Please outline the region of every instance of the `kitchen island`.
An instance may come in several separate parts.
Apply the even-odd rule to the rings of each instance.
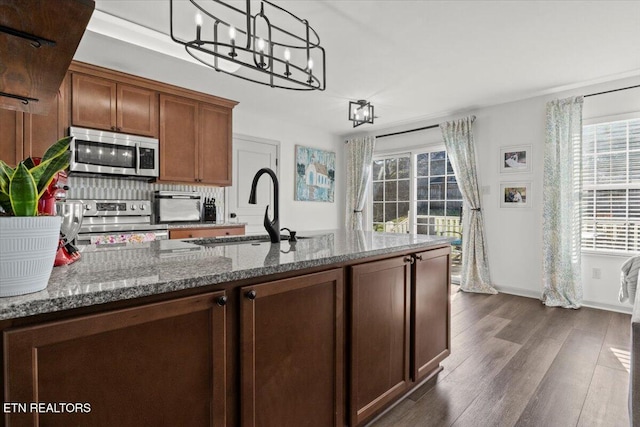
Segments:
[[[84,247],[81,262],[55,269],[45,292],[0,299],[0,324],[3,330],[4,402],[69,402],[90,405],[90,412],[52,413],[6,413],[4,421],[27,425],[73,425],[241,425],[245,426],[288,425],[363,425],[438,371],[440,361],[449,354],[449,245],[446,237],[339,231],[305,233],[299,241],[274,244],[246,236],[191,241],[160,241],[117,248]]]

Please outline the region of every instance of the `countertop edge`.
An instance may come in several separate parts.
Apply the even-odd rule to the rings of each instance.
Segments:
[[[421,242],[342,255],[336,255],[319,259],[307,260],[273,266],[258,267],[242,270],[168,281],[160,281],[148,284],[142,284],[130,287],[98,291],[87,294],[78,294],[61,296],[24,302],[3,308],[0,312],[0,320],[6,320],[22,318],[109,303],[163,294],[212,285],[227,283],[264,276],[266,281],[271,275],[341,263],[383,255],[392,255],[396,253],[424,249],[430,249],[440,246],[446,246],[447,242],[443,241]]]

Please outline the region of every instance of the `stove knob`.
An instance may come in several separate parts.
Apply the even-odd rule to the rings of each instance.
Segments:
[[[90,204],[86,204],[85,203],[84,208],[86,211],[90,211],[92,208]]]
[[[142,210],[146,210],[146,205],[142,204],[140,206],[141,211]]]
[[[137,206],[132,204],[130,208],[132,211],[136,210],[137,208]]]

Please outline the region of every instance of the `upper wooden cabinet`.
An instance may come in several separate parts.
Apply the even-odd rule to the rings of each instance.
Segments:
[[[27,157],[42,157],[49,146],[64,136],[69,123],[69,89],[68,78],[64,79],[55,102],[46,115],[24,113],[12,110],[0,109],[0,158],[12,167]]]
[[[24,33],[46,40],[34,41],[5,32],[0,32],[0,87],[2,92],[17,96],[36,99],[25,104],[20,100],[5,96],[0,96],[0,108],[38,114],[51,114],[51,108],[55,106],[57,93],[86,28],[95,6],[94,0],[1,0],[0,5],[0,25]]]
[[[209,184],[224,186],[231,185],[231,154],[232,116],[230,108],[170,95],[160,94],[160,180],[164,181]]]
[[[133,86],[90,75],[72,73],[72,124],[78,126],[154,137],[158,137],[158,95],[156,91],[141,87]]]

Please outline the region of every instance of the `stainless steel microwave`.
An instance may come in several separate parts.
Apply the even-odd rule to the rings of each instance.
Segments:
[[[73,138],[70,145],[71,156],[70,165],[70,171],[78,172],[152,178],[159,176],[159,139],[76,127],[70,127],[70,134]]]

